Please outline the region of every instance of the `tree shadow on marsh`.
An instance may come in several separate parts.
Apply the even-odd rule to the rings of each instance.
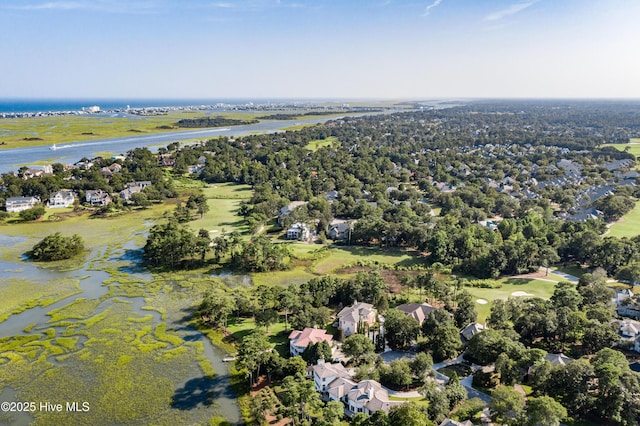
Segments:
[[[206,377],[195,378],[187,381],[183,387],[176,390],[172,399],[172,407],[181,410],[191,410],[197,408],[214,406],[215,401],[224,398],[233,399],[235,397],[226,380],[218,376],[212,378]]]

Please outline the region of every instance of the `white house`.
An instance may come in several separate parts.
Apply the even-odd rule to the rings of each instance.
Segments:
[[[405,401],[390,401],[388,393],[379,383],[373,380],[364,380],[357,383],[347,378],[338,378],[329,384],[326,391],[329,399],[342,402],[346,405],[346,414],[351,415],[359,413],[371,414],[380,410],[387,412],[394,406],[401,405]]]
[[[344,378],[351,379],[351,373],[340,363],[327,363],[323,360],[318,360],[317,365],[310,367],[316,390],[321,393],[323,397],[327,397],[326,391],[330,383],[339,378]]]
[[[306,328],[302,331],[296,330],[292,331],[289,336],[290,342],[290,352],[291,356],[301,355],[310,343],[311,344],[318,343],[323,341],[328,343],[331,347],[333,336],[326,333],[326,330],[311,328]]]
[[[344,337],[347,337],[358,332],[358,326],[366,326],[370,327],[374,325],[377,319],[377,312],[373,305],[366,303],[356,301],[353,306],[343,308],[338,314],[339,326],[343,331]]]
[[[36,204],[40,202],[40,198],[31,196],[33,197],[11,197],[6,199],[5,203],[5,207],[7,212],[18,212],[33,208]]]
[[[286,238],[289,240],[301,240],[305,241],[309,239],[310,235],[310,231],[307,225],[303,223],[294,223],[287,231]]]
[[[51,196],[48,202],[48,208],[65,208],[71,206],[74,202],[76,197],[74,192],[70,190],[61,190],[51,195]]]

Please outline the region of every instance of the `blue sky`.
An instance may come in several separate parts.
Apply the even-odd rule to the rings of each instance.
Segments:
[[[344,98],[541,97],[616,98],[640,98],[640,36],[637,30],[640,2],[636,0],[341,0],[1,0],[0,5],[0,98],[25,97],[205,98]]]

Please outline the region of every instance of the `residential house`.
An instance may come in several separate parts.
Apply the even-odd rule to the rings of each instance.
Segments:
[[[462,337],[465,341],[469,341],[476,334],[485,330],[487,328],[483,325],[478,323],[472,323],[460,329],[460,333]]]
[[[405,401],[390,401],[388,391],[382,387],[379,383],[373,380],[364,380],[358,383],[346,378],[339,378],[329,384],[326,391],[328,395],[329,400],[342,401],[346,406],[346,414],[351,415],[358,413],[372,414],[377,411],[381,410],[388,413],[392,407],[400,405]]]
[[[175,164],[175,160],[170,153],[166,153],[168,154],[161,154],[159,157],[159,165],[162,167],[173,167]]]
[[[301,355],[309,344],[318,343],[323,341],[331,345],[333,337],[332,335],[327,334],[326,330],[313,328],[306,328],[302,331],[296,330],[292,331],[289,336],[290,342],[290,352],[291,356]]]
[[[114,163],[109,166],[103,167],[100,170],[100,172],[103,176],[111,178],[114,174],[120,173],[122,169],[122,165],[118,163]]]
[[[31,196],[32,197],[10,197],[6,199],[5,204],[5,208],[7,212],[18,212],[26,210],[35,207],[36,204],[40,202],[40,198]]]
[[[93,206],[105,206],[109,204],[113,201],[110,195],[106,191],[100,190],[87,190],[85,194],[85,198],[86,202]]]
[[[553,365],[555,366],[562,365],[566,365],[574,361],[574,359],[567,356],[561,353],[553,354],[554,353],[549,353],[543,358],[548,361]]]
[[[307,202],[305,201],[293,201],[286,206],[282,208],[281,208],[278,214],[278,224],[281,225],[284,218],[289,215],[296,209],[302,206],[307,204]]]
[[[122,191],[120,191],[119,195],[123,201],[128,202],[133,194],[141,192],[143,189],[152,185],[151,181],[135,181],[126,183],[126,188]]]
[[[474,426],[472,422],[469,420],[462,422],[457,421],[447,418],[438,426]]]
[[[634,349],[635,351],[640,353],[640,335],[638,335],[635,340],[634,345]]]
[[[128,182],[124,185],[127,187],[139,187],[142,189],[143,189],[152,185],[152,182],[150,181],[135,181],[131,182]]]
[[[74,202],[76,197],[74,192],[70,190],[61,190],[51,195],[51,196],[48,202],[48,208],[65,208],[71,206]]]
[[[198,174],[206,167],[202,164],[194,164],[196,165],[191,165],[187,166],[187,172],[191,174]]]
[[[431,305],[427,303],[417,304],[419,303],[410,303],[408,304],[404,304],[397,306],[397,309],[405,313],[405,315],[412,317],[422,325],[422,324],[429,314],[437,309]]]
[[[88,160],[86,161],[80,161],[75,163],[74,165],[78,168],[84,170],[89,170],[94,164],[94,162]]]
[[[630,319],[625,319],[618,322],[618,327],[619,333],[623,339],[633,339],[640,334],[640,322]]]
[[[629,317],[637,319],[640,319],[640,297],[634,297],[631,290],[624,290],[624,291],[616,293],[616,298],[614,299],[617,309],[617,313],[621,316]]]
[[[343,336],[347,337],[358,332],[359,327],[370,327],[374,325],[377,319],[377,312],[373,305],[366,303],[356,301],[353,306],[343,308],[338,314],[338,320],[339,326],[343,331]]]
[[[310,232],[309,228],[306,224],[302,223],[295,223],[287,230],[286,237],[289,240],[301,240],[305,241],[309,240]]]
[[[316,390],[321,393],[323,397],[327,397],[326,391],[330,383],[337,379],[342,378],[351,379],[352,375],[341,363],[328,363],[321,359],[317,364],[309,368],[310,371],[313,378]]]
[[[348,222],[343,220],[334,219],[331,223],[328,230],[327,235],[328,238],[334,240],[347,240],[349,237],[349,233],[350,227]]]
[[[327,191],[325,194],[325,196],[328,202],[331,203],[338,199],[339,198],[339,194],[338,191],[334,190],[330,190],[332,191]]]
[[[38,169],[28,168],[23,172],[22,177],[24,180],[43,176],[46,172],[42,169]]]

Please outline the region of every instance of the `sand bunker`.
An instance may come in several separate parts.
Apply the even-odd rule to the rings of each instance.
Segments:
[[[514,291],[516,292],[512,292],[511,295],[517,297],[529,296],[533,296],[535,295],[522,291]]]
[[[488,301],[484,299],[478,299],[476,301],[478,304],[482,304],[483,305],[488,303]]]

